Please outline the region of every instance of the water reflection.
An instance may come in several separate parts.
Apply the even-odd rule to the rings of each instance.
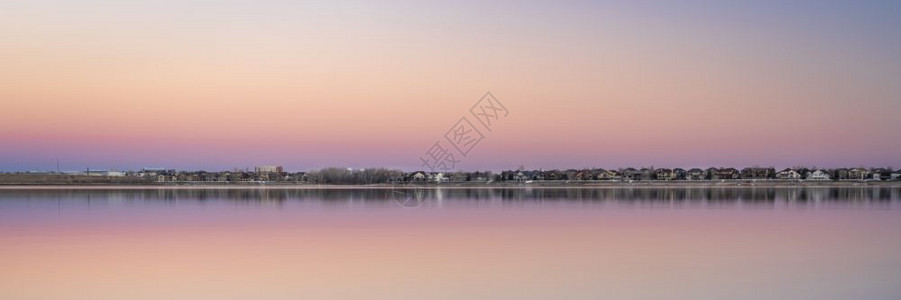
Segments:
[[[0,189],[0,299],[559,299],[757,299],[762,295],[776,299],[901,299],[901,242],[900,189],[887,187],[775,188],[668,188],[349,189],[211,188],[53,189]]]
[[[355,207],[368,207],[389,206],[409,208],[485,205],[506,206],[534,205],[599,206],[612,205],[621,206],[690,208],[694,207],[713,208],[743,207],[766,208],[786,207],[791,208],[866,208],[889,209],[896,207],[901,197],[901,187],[724,187],[720,188],[676,187],[660,188],[436,188],[336,189],[272,189],[266,188],[228,189],[202,188],[196,189],[174,188],[122,189],[20,189],[0,190],[0,206],[17,206],[38,203],[81,203],[88,205],[152,203],[171,204],[184,203],[227,202],[280,207],[288,203],[318,206]]]

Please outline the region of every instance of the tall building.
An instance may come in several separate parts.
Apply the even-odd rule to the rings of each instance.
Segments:
[[[255,167],[255,172],[259,174],[260,173],[283,173],[284,171],[282,166],[276,166],[273,165],[269,166],[259,166]]]

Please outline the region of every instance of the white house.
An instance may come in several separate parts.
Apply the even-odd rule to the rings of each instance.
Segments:
[[[514,180],[519,181],[524,181],[528,180],[528,176],[526,176],[523,172],[519,171],[514,176]]]
[[[411,176],[412,181],[425,181],[428,176],[423,172],[421,171],[417,171],[409,175]]]
[[[831,180],[831,176],[827,171],[821,170],[817,170],[813,172],[808,176],[809,181],[810,180]]]
[[[442,182],[447,182],[449,178],[445,177],[444,173],[433,173],[431,177],[432,177],[434,181],[439,183]]]
[[[125,176],[125,173],[120,171],[108,170],[87,170],[85,174],[91,176],[100,176],[117,177],[121,177]]]
[[[782,171],[781,171],[776,174],[776,178],[779,179],[800,179],[802,175],[798,172],[792,169],[786,169]]]

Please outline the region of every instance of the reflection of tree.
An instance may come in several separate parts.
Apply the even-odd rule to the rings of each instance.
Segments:
[[[222,201],[240,203],[262,203],[280,205],[289,202],[320,203],[324,205],[344,206],[349,201],[363,205],[398,205],[404,207],[418,207],[439,199],[464,200],[468,203],[495,202],[508,203],[546,202],[614,203],[715,204],[747,203],[752,204],[770,204],[780,201],[799,205],[865,203],[878,203],[887,204],[901,200],[901,187],[741,187],[712,187],[708,188],[690,187],[614,188],[465,188],[436,189],[419,187],[401,186],[394,188],[298,189],[264,188],[230,189],[203,188],[195,189],[181,188],[171,189],[161,188],[139,189],[94,189],[0,190],[0,205],[12,203],[50,201],[56,203],[57,199],[71,203],[87,202],[134,203],[148,203],[205,202]]]

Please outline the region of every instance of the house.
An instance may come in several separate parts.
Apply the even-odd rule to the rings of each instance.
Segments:
[[[709,180],[710,179],[714,179],[714,174],[720,169],[713,167],[706,169],[707,175]]]
[[[200,172],[199,175],[202,181],[207,182],[213,182],[217,180],[218,174],[214,172]]]
[[[622,180],[623,176],[619,172],[612,170],[602,170],[604,171],[600,172],[596,175],[596,179],[599,180]]]
[[[705,180],[709,179],[708,176],[709,173],[706,171],[698,168],[694,168],[687,171],[685,177],[686,180]]]
[[[141,172],[142,173],[147,176],[151,176],[151,177],[155,176],[160,175],[172,176],[176,174],[176,170],[174,169],[158,168],[143,168]]]
[[[270,181],[270,173],[266,172],[267,173],[251,173],[251,175],[250,175],[253,179],[253,181]]]
[[[489,171],[474,171],[476,172],[469,173],[470,181],[479,182],[487,182],[494,179],[494,175]],[[531,177],[533,175],[531,171],[524,171],[525,175]]]
[[[848,171],[848,179],[857,180],[862,180],[866,179],[871,178],[870,171],[864,168],[853,168]]]
[[[874,180],[891,180],[891,174],[892,172],[887,169],[883,168],[876,168],[878,169],[873,169],[871,172],[873,181]]]
[[[684,169],[680,168],[677,168],[673,169],[674,176],[673,180],[684,180],[687,172]]]
[[[895,171],[890,174],[890,180],[895,181],[901,180],[901,171]]]
[[[592,180],[594,179],[594,175],[593,175],[591,170],[586,169],[582,169],[584,170],[579,171],[571,178],[569,179],[578,180]]]
[[[834,178],[837,180],[846,180],[850,179],[849,174],[849,169],[844,168],[834,169]]]
[[[462,182],[469,181],[469,175],[465,172],[454,172],[450,174],[448,174],[448,177],[450,182]]]
[[[295,177],[301,182],[309,183],[311,179],[311,176],[307,173],[305,172],[295,173]],[[393,182],[402,182],[403,180],[403,175],[401,174],[396,178],[392,179]]]
[[[793,169],[789,168],[788,168],[776,173],[776,179],[791,180],[801,179],[802,178],[801,173]]]
[[[519,171],[513,176],[513,180],[518,181],[525,181],[529,180],[529,178],[524,172],[520,171]]]
[[[178,180],[178,178],[174,175],[154,175],[156,176],[152,176],[153,180],[157,182],[174,182]]]
[[[85,174],[85,175],[90,176],[97,176],[116,177],[124,177],[125,173],[120,171],[110,170],[87,170]]]
[[[421,171],[416,171],[408,175],[409,181],[414,182],[424,182],[428,179],[428,175],[425,172]]]
[[[565,173],[561,171],[557,170],[551,170],[549,171],[544,171],[543,174],[544,180],[563,180],[565,176]]]
[[[767,179],[774,178],[776,173],[774,168],[749,167],[741,170],[741,179]]]
[[[433,181],[438,183],[443,182],[447,182],[449,179],[444,173],[440,172],[432,172],[428,174],[428,177],[429,181]]]
[[[654,177],[658,180],[667,180],[667,181],[676,179],[676,174],[672,171],[674,170],[663,168],[659,168],[661,169],[656,169],[654,172]]]
[[[268,165],[266,166],[259,166],[255,167],[255,173],[283,173],[284,171],[283,167],[281,166],[272,165]]]
[[[654,179],[654,169],[652,168],[643,168],[640,170],[641,174],[641,180],[650,180]]]
[[[628,181],[641,180],[643,176],[643,172],[635,169],[633,168],[627,168],[622,171],[622,180]]]
[[[826,170],[819,169],[812,172],[811,172],[807,178],[809,180],[831,180],[832,177],[830,173]]]
[[[175,176],[176,178],[175,182],[176,181],[182,182],[191,180],[189,178],[190,174],[184,173],[179,173]]]
[[[243,173],[241,172],[236,172],[238,171],[231,173],[227,173],[227,181],[234,182],[242,181],[243,179]]]
[[[717,171],[714,171],[711,175],[711,179],[716,180],[723,180],[740,179],[740,171],[734,168],[722,168],[718,169],[712,168]]]

